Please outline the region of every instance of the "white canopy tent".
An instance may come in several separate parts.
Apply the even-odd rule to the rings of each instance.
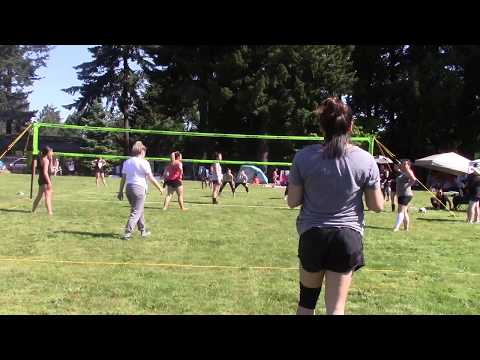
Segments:
[[[421,159],[415,160],[414,165],[417,166],[427,168],[435,171],[447,173],[452,175],[459,176],[467,174],[470,172],[470,160],[464,157],[453,152],[438,154],[426,157]]]

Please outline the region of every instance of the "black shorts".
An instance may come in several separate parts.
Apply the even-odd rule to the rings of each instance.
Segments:
[[[181,181],[177,179],[175,180],[167,180],[164,182],[166,185],[175,189],[181,186],[182,186],[182,181]]]
[[[361,268],[364,264],[362,235],[358,232],[349,228],[312,228],[300,235],[298,254],[302,267],[309,272],[332,271],[340,273],[345,273],[352,270],[356,271]]]
[[[223,182],[221,181],[215,180],[213,180],[211,181],[213,185],[222,185]]]
[[[401,205],[405,206],[409,204],[413,197],[414,196],[398,196],[398,204]]]
[[[38,185],[40,186],[48,184],[48,183],[44,178],[40,176],[38,179]]]

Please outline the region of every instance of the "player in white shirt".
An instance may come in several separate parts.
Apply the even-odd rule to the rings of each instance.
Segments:
[[[141,233],[142,238],[151,234],[145,227],[144,212],[144,205],[148,184],[147,179],[152,182],[162,195],[163,191],[160,185],[154,177],[149,163],[145,158],[146,152],[146,148],[141,141],[137,141],[132,148],[132,157],[124,162],[122,170],[122,178],[118,195],[118,200],[123,200],[124,194],[124,188],[126,183],[126,195],[131,206],[131,210],[123,238],[125,240],[130,240],[136,225]]]
[[[223,179],[223,175],[220,163],[219,162],[215,162],[211,167],[211,172],[213,189],[212,194],[212,203],[214,204],[218,204],[218,200],[217,200],[219,192],[220,186],[222,185]],[[215,157],[217,161],[221,161],[222,159],[222,154],[217,152]]]

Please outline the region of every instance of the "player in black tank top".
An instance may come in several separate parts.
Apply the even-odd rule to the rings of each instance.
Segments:
[[[41,199],[45,194],[45,204],[49,215],[53,215],[52,206],[52,185],[50,177],[50,165],[52,161],[53,157],[53,149],[47,146],[41,150],[41,156],[39,166],[39,179],[38,177],[39,190],[37,196],[33,202],[32,213],[34,213]]]

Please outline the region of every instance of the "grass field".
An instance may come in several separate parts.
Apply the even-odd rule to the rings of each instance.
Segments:
[[[119,240],[129,212],[128,203],[116,200],[115,195],[119,184],[118,180],[108,180],[108,187],[96,189],[93,178],[75,177],[58,177],[54,179],[54,217],[48,219],[43,201],[36,214],[30,214],[29,175],[1,174],[0,179],[0,224],[2,232],[0,243],[0,314],[293,314],[296,309],[298,286],[297,259],[296,255],[298,240],[294,225],[298,211],[286,208],[282,189],[254,188],[248,195],[239,187],[236,199],[232,198],[229,188],[225,188],[218,206],[211,206],[210,191],[200,189],[200,182],[186,182],[186,204],[191,210],[182,213],[175,201],[167,212],[162,211],[163,196],[152,189],[146,204],[146,222],[153,235],[145,241],[137,235],[130,241]],[[443,211],[429,211],[424,215],[412,210],[412,231],[391,232],[395,218],[387,202],[386,211],[380,214],[366,213],[367,226],[364,239],[366,266],[355,275],[346,310],[347,314],[479,314],[480,307],[480,225],[466,225],[464,212],[457,212],[455,218]],[[427,206],[429,202],[427,193],[417,192],[413,201],[413,207]],[[318,313],[324,313],[323,295],[318,303]]]

